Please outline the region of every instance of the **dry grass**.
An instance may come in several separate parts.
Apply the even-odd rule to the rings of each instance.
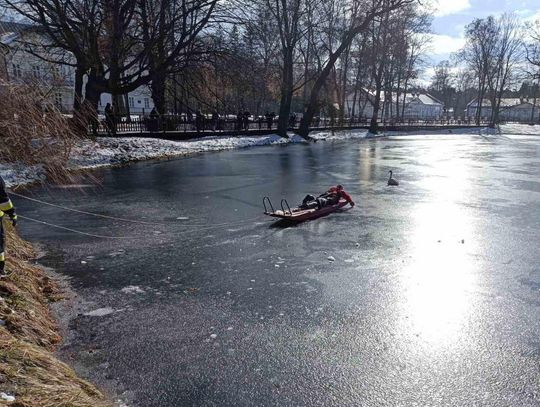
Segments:
[[[76,123],[74,119],[62,114],[51,102],[51,90],[39,83],[30,83],[12,84],[0,81],[0,137],[2,141],[0,145],[0,156],[3,162],[17,162],[29,165],[42,165],[46,171],[49,179],[54,182],[64,182],[69,181],[69,174],[64,169],[74,146],[85,134],[86,126],[82,123]],[[79,115],[82,119],[85,115]]]
[[[49,310],[49,303],[61,298],[58,288],[46,275],[42,269],[32,264],[36,254],[30,244],[22,240],[8,223],[4,223],[7,234],[7,270],[10,274],[8,278],[0,280],[0,318],[3,322],[0,326],[0,390],[16,396],[16,401],[11,403],[0,400],[0,405],[36,407],[103,407],[111,405],[95,387],[76,376],[75,372],[67,365],[55,358],[53,351],[60,341],[57,325]],[[84,135],[84,127],[79,126],[52,106],[46,89],[36,84],[23,84],[13,85],[0,82],[0,158],[6,162],[17,162],[27,165],[42,165],[50,181],[58,183],[70,182],[74,175],[67,170],[66,165],[73,147]]]
[[[98,407],[111,405],[95,387],[76,376],[73,370],[55,358],[52,352],[61,339],[57,332],[57,326],[49,310],[49,302],[58,300],[60,296],[56,286],[39,267],[34,266],[30,262],[35,256],[33,249],[16,234],[10,226],[6,225],[8,246],[7,270],[12,274],[6,279],[0,280],[0,317],[6,324],[0,327],[0,390],[16,395],[16,401],[10,404],[0,401],[0,405],[39,407]]]
[[[34,266],[29,263],[35,254],[31,246],[20,238],[12,229],[11,225],[5,222],[8,246],[7,257],[7,270],[12,273],[9,278],[0,280],[0,294],[4,299],[0,304],[0,316],[5,322],[5,326],[14,337],[30,343],[52,349],[61,339],[57,333],[57,327],[48,309],[48,302],[56,299],[58,292],[56,286],[44,273],[41,269]],[[27,324],[30,320],[33,324]]]

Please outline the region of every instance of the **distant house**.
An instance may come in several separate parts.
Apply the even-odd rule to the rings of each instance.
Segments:
[[[432,96],[426,93],[416,92],[400,94],[396,105],[397,94],[393,93],[391,98],[386,100],[385,95],[381,93],[381,104],[379,116],[390,119],[398,116],[407,119],[432,120],[440,119],[443,115],[444,111],[444,104]],[[375,95],[374,91],[363,89],[355,96],[351,93],[346,100],[346,111],[349,116],[356,117],[371,118],[373,114],[373,106]]]
[[[533,99],[513,98],[503,98],[501,100],[499,118],[504,121],[527,122],[540,120],[540,100],[537,100],[535,104]],[[478,99],[474,99],[468,104],[465,112],[467,117],[472,119],[476,117],[479,107]],[[489,119],[492,114],[492,108],[490,100],[484,99],[481,104],[481,118]]]
[[[0,79],[15,84],[32,82],[43,88],[44,93],[49,95],[49,103],[67,114],[73,110],[75,73],[71,66],[51,63],[29,52],[21,45],[24,40],[31,40],[33,36],[45,36],[38,27],[26,24],[0,21]],[[130,93],[125,98],[125,103],[129,108],[130,114],[138,114],[151,111],[154,106],[149,86],[142,86]],[[106,105],[112,98],[110,94],[102,94],[98,107],[99,112],[103,112]],[[46,59],[47,55],[42,55]]]

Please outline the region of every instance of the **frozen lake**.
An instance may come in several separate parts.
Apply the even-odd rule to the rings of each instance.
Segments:
[[[33,197],[82,210],[150,223],[125,222],[72,213],[14,198],[21,214],[89,233],[123,238],[100,240],[21,221],[24,237],[47,245],[50,251],[43,262],[69,278],[76,295],[73,313],[62,312],[70,327],[61,355],[94,382],[125,400],[129,406],[159,407],[194,406],[414,406],[539,406],[540,393],[540,135],[462,135],[406,136],[229,151],[159,162],[149,162],[95,172],[101,181],[100,187],[27,190]],[[281,196],[296,204],[306,193],[318,193],[337,183],[342,183],[358,204],[352,209],[294,227],[276,227],[262,213],[262,196],[269,195],[277,205]],[[402,184],[396,189],[385,186],[389,169]]]

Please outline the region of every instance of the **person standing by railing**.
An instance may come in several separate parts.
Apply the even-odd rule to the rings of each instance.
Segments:
[[[148,125],[150,132],[152,132],[157,131],[159,127],[159,115],[156,108],[154,106],[150,113],[149,118],[149,127]]]
[[[243,117],[243,129],[245,130],[249,130],[249,123],[251,114],[249,111],[245,111]]]
[[[243,113],[240,111],[239,111],[236,117],[236,130],[239,131],[242,129],[243,123]]]
[[[203,129],[203,124],[204,118],[201,111],[199,110],[197,110],[195,119],[196,131],[199,132]]]
[[[273,123],[276,116],[276,115],[274,112],[270,113],[267,112],[265,115],[267,123],[267,129],[270,130],[272,129]]]
[[[295,113],[293,113],[290,115],[289,122],[289,127],[291,128],[295,128],[297,120],[297,117]]]
[[[105,124],[108,135],[113,136],[117,135],[116,134],[116,121],[114,107],[111,103],[107,103],[104,111],[105,117]]]
[[[219,125],[219,114],[215,110],[212,114],[212,127],[213,131],[219,130],[218,129]]]

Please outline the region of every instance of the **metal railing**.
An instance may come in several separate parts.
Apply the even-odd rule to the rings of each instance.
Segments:
[[[95,129],[98,134],[103,135],[146,133],[165,133],[169,132],[180,133],[209,133],[216,134],[223,133],[255,131],[265,131],[277,129],[277,118],[253,117],[238,119],[233,116],[222,116],[218,118],[209,116],[191,117],[184,115],[131,115],[127,117],[101,116]],[[450,119],[429,119],[408,118],[400,120],[390,119],[382,119],[378,121],[379,128],[403,127],[407,126],[416,127],[455,126],[475,126],[475,120],[470,118]],[[320,128],[330,129],[335,128],[357,128],[368,127],[372,119],[364,118],[346,118],[342,120],[336,119],[315,117],[312,122],[310,127],[315,129]],[[290,130],[298,129],[301,120],[291,120],[287,123]],[[488,120],[482,120],[479,125],[488,125]],[[95,132],[91,127],[89,133]]]

